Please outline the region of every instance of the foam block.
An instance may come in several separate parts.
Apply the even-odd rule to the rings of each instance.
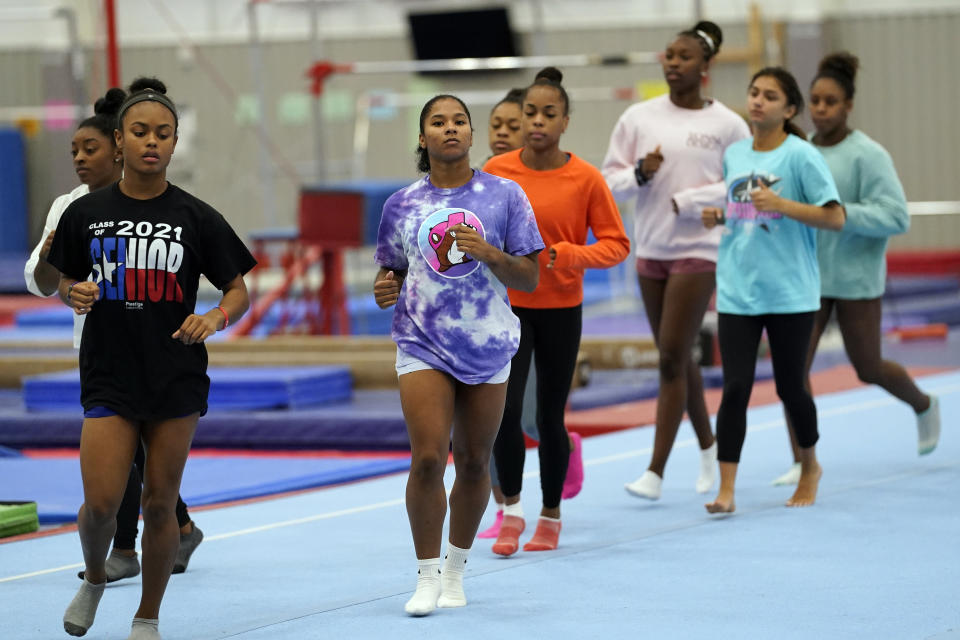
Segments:
[[[327,404],[349,399],[352,392],[351,377],[349,367],[279,367],[227,368],[210,367],[208,371],[211,381],[208,403],[209,409],[259,409],[285,407],[294,408]],[[80,391],[79,370],[26,377],[23,384],[25,406],[30,411],[79,411]]]

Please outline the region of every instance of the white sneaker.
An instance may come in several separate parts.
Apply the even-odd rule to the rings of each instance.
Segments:
[[[647,470],[642,476],[633,482],[625,484],[625,488],[627,492],[634,496],[651,500],[657,500],[661,497],[662,487],[662,478],[654,472]]]
[[[718,451],[718,446],[715,438],[713,445],[700,451],[700,469],[695,488],[698,494],[708,493],[715,483],[718,465],[717,459]]]
[[[794,485],[798,484],[801,473],[801,462],[795,462],[786,473],[783,474],[772,481],[772,486],[777,486]]]
[[[940,418],[939,401],[937,396],[930,394],[930,405],[927,410],[917,415],[918,441],[918,455],[924,455],[931,453],[936,447],[938,443],[940,434]]]

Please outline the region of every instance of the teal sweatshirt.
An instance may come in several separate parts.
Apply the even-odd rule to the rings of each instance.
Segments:
[[[842,231],[818,230],[817,238],[822,297],[846,299],[870,299],[882,296],[885,288],[886,268],[885,253],[889,236],[906,232],[909,227],[909,216],[904,192],[889,154],[882,146],[860,131],[856,129],[837,145],[817,148],[823,155],[833,176],[846,211],[846,220]]]

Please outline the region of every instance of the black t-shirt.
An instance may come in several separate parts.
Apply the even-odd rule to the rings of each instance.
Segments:
[[[187,316],[194,312],[199,278],[202,273],[218,289],[253,268],[257,262],[220,213],[205,203],[170,183],[163,194],[145,201],[124,196],[117,183],[75,200],[63,213],[47,260],[66,276],[83,281],[92,273],[101,293],[85,320],[80,350],[81,400],[85,411],[101,405],[135,421],[173,418],[206,411],[209,386],[206,349],[202,343],[187,346],[171,337]]]

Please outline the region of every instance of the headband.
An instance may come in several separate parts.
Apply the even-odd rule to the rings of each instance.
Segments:
[[[696,30],[695,33],[702,39],[706,42],[712,55],[716,50],[713,39],[705,32],[701,30]]]
[[[170,110],[175,119],[175,130],[178,125],[178,116],[173,103],[166,95],[147,89],[127,98],[120,108],[117,118],[117,128],[121,129],[122,120],[125,113],[129,108],[138,103],[146,101],[153,101],[158,102]]]

